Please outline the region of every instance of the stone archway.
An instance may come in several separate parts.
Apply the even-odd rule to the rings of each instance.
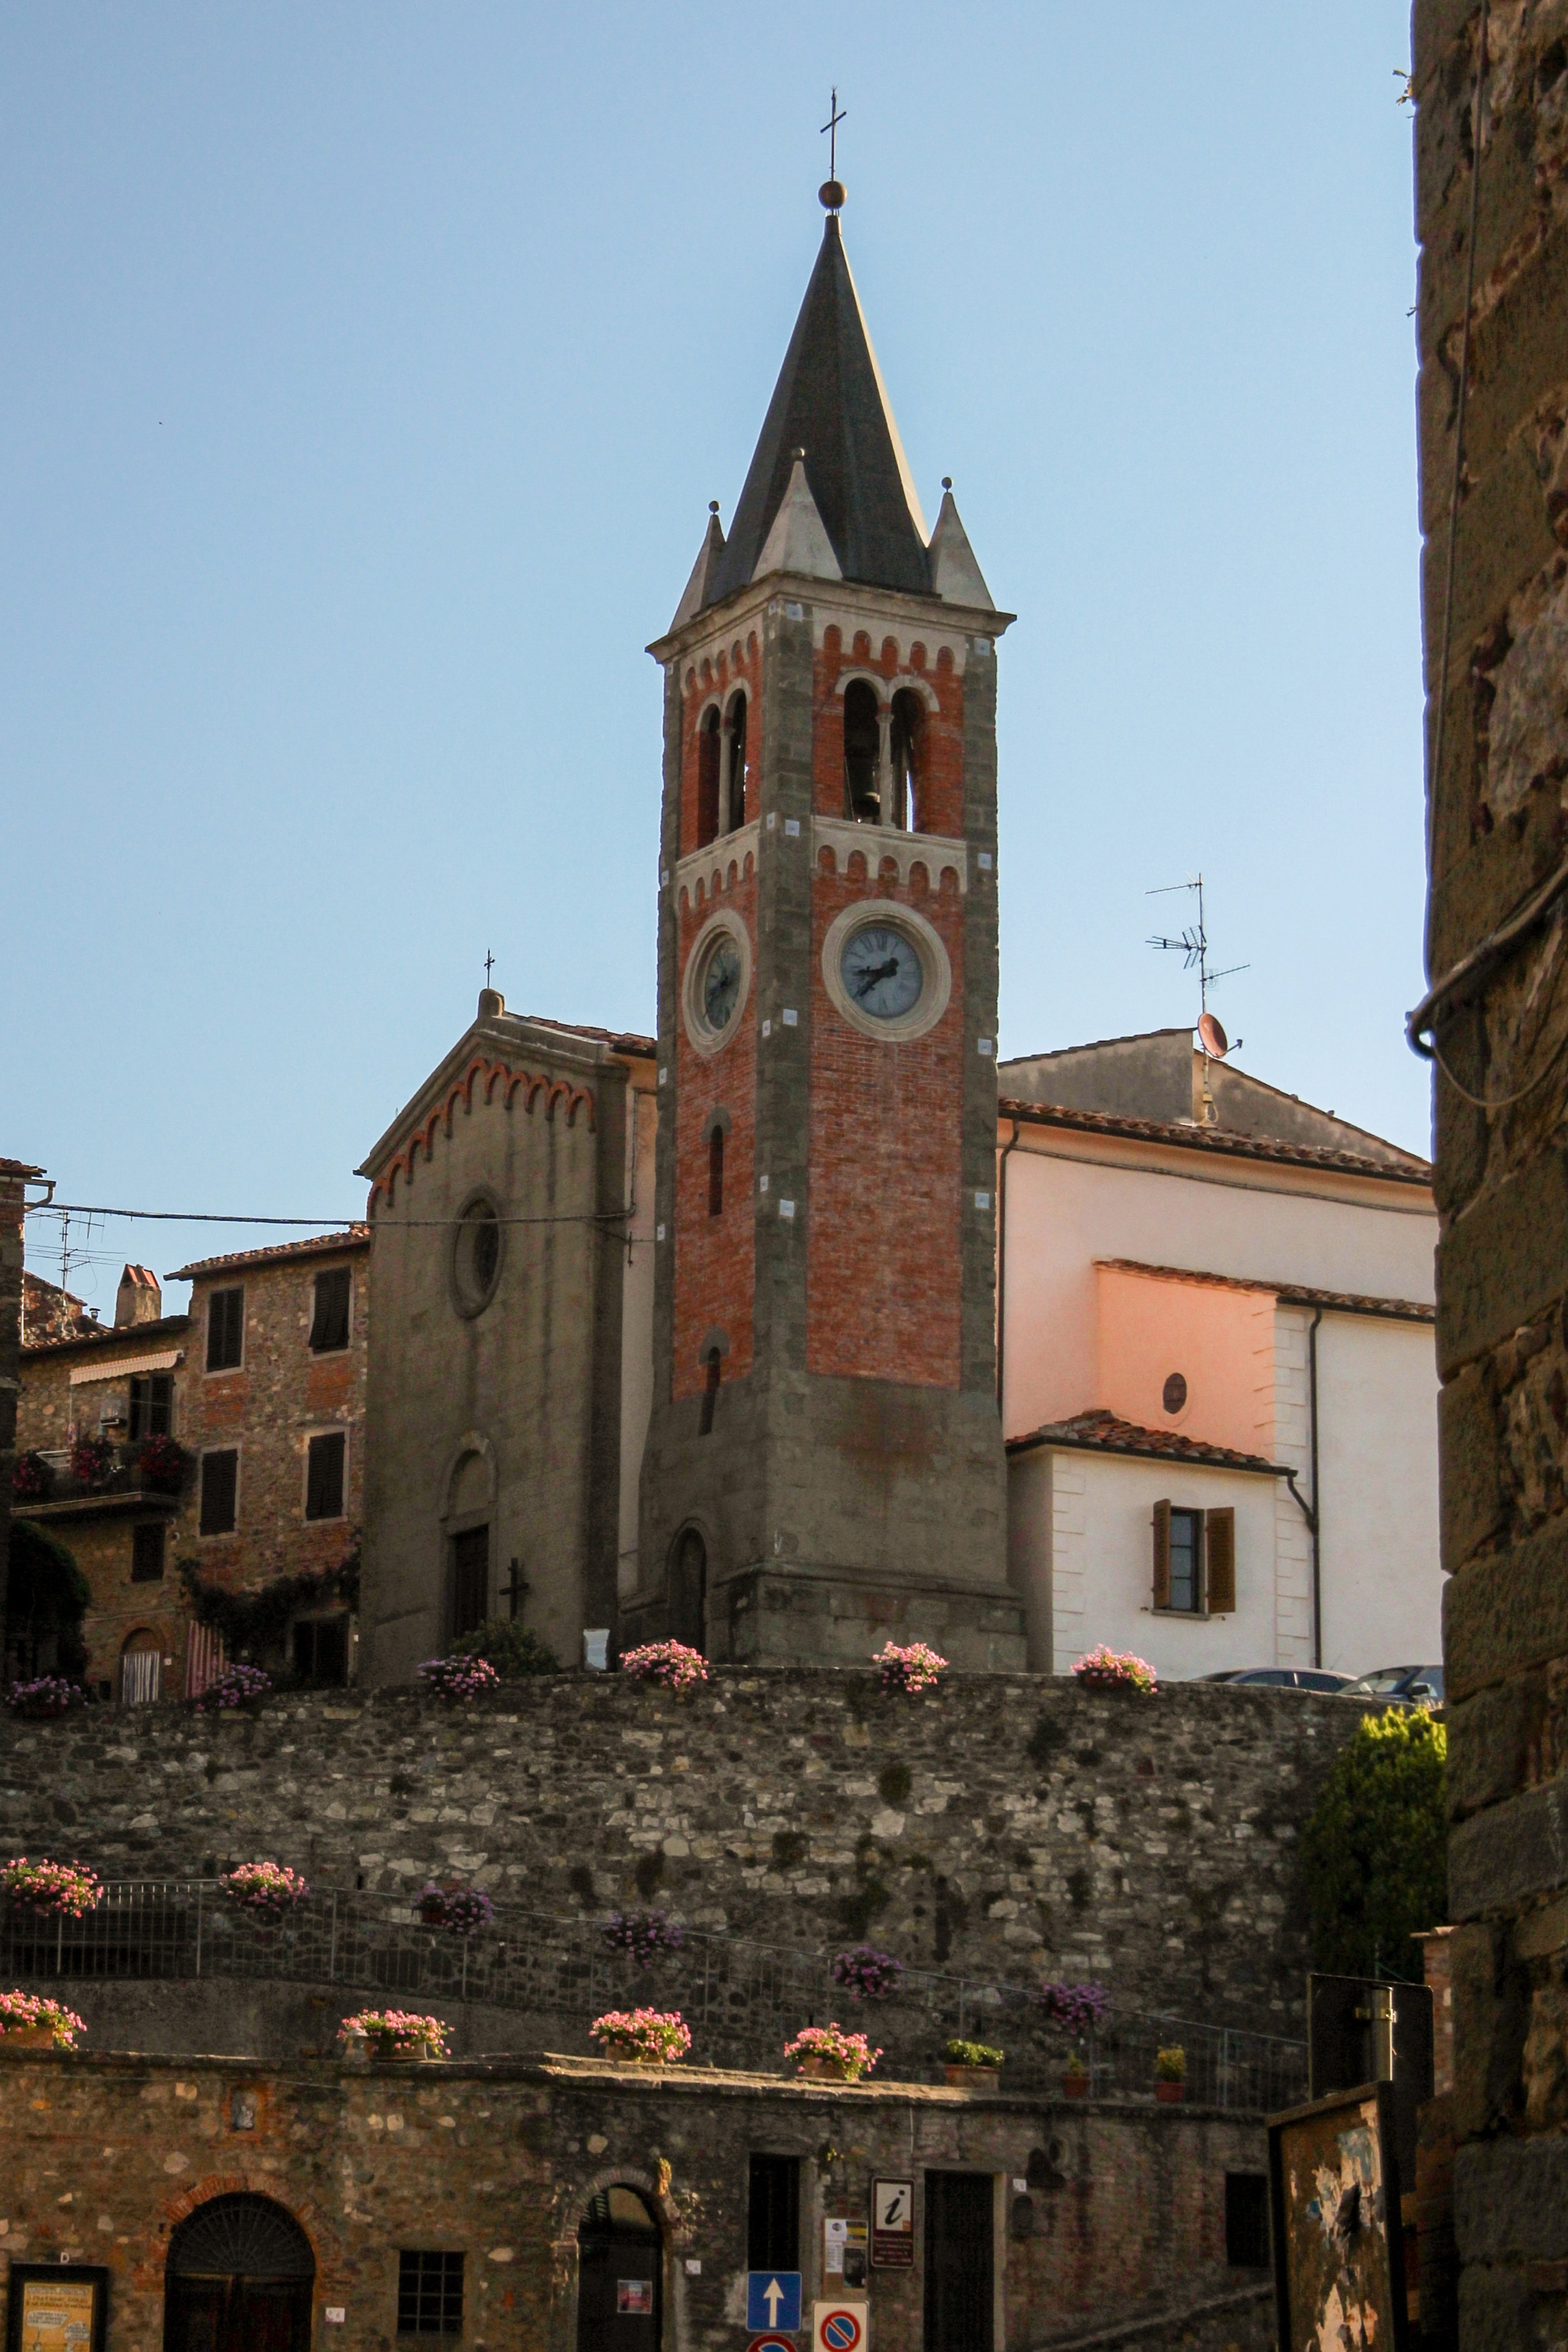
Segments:
[[[291,2212],[268,2197],[248,2192],[215,2196],[195,2209],[172,2234],[165,2272],[164,2352],[309,2352],[316,2264],[310,2241]]]
[[[578,2223],[577,2352],[658,2352],[661,2342],[663,2233],[649,2197],[641,2189],[620,2180],[595,2192]]]

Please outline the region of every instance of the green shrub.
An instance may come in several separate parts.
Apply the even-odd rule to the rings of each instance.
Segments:
[[[944,2043],[944,2060],[948,2064],[975,2068],[998,2069],[1005,2062],[1005,2053],[1002,2049],[972,2041],[954,2039]]]
[[[1331,1768],[1302,1836],[1301,1852],[1316,1968],[1331,1973],[1421,1979],[1420,1954],[1411,1937],[1441,1923],[1447,1907],[1445,1779],[1446,1727],[1424,1709],[1392,1709],[1380,1716],[1364,1717]]]
[[[519,1621],[505,1619],[489,1620],[454,1643],[454,1654],[481,1657],[495,1669],[503,1681],[561,1671],[559,1661],[540,1636]]]

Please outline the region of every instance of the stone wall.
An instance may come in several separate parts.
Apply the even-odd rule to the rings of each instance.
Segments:
[[[1417,0],[1414,15],[1420,294],[1420,412],[1431,878],[1428,967],[1437,983],[1469,958],[1468,977],[1437,1003],[1436,1189],[1444,1229],[1437,1256],[1447,1662],[1451,1727],[1456,2210],[1461,2259],[1460,2340],[1485,2346],[1562,2334],[1568,2268],[1568,1066],[1563,899],[1502,939],[1498,936],[1563,869],[1568,719],[1568,5]]]
[[[637,2189],[658,2220],[663,2244],[646,2258],[660,2278],[667,2352],[742,2341],[749,2153],[793,2157],[799,2162],[801,2265],[807,2297],[825,2292],[821,2258],[825,2218],[866,2219],[874,2177],[914,2179],[913,2263],[870,2273],[871,2332],[879,2352],[918,2352],[923,2341],[925,2201],[931,2174],[956,2170],[990,2176],[998,2347],[1024,2347],[1069,2324],[1218,2294],[1257,2273],[1226,2269],[1226,2174],[1263,2170],[1265,2139],[1258,2119],[1184,2108],[1068,2110],[1025,2099],[888,2083],[855,2088],[684,2069],[657,2076],[588,2061],[356,2067],[325,2061],[269,2069],[231,2060],[70,2055],[31,2050],[0,2055],[1,2263],[79,2262],[107,2264],[114,2352],[155,2352],[163,2338],[164,2271],[172,2232],[213,2196],[251,2192],[282,2205],[304,2229],[315,2258],[313,2341],[378,2352],[395,2336],[399,2250],[441,2250],[463,2255],[464,2340],[508,2352],[568,2352],[577,2340],[578,2224],[595,2193],[618,2181]]]
[[[1325,1769],[1361,1717],[1356,1703],[1289,1692],[1177,1684],[1152,1698],[1087,1692],[1058,1678],[954,1674],[918,1700],[883,1694],[870,1672],[722,1669],[690,1700],[615,1676],[542,1676],[461,1710],[400,1690],[275,1699],[257,1717],[200,1717],[180,1707],[96,1711],[50,1725],[0,1725],[0,1852],[79,1853],[109,1875],[194,1874],[263,1855],[302,1868],[318,1885],[413,1888],[448,1872],[536,1910],[566,1916],[652,1905],[689,1924],[820,1954],[868,1937],[911,1966],[1020,1984],[1045,1976],[1106,1982],[1124,2007],[1299,2034],[1308,1948],[1296,1840]]]

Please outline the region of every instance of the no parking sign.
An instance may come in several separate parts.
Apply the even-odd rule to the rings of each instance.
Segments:
[[[813,2352],[865,2352],[868,2340],[868,2306],[863,2303],[853,2303],[842,2299],[816,2300],[813,2305]]]

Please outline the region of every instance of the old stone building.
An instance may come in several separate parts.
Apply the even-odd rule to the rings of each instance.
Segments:
[[[1560,2341],[1568,2295],[1568,982],[1564,982],[1568,634],[1568,16],[1561,0],[1531,6],[1419,0],[1414,12],[1420,296],[1421,512],[1427,721],[1430,992],[1411,1024],[1436,1055],[1436,1192],[1443,1224],[1437,1286],[1452,1828],[1455,2210],[1461,2263],[1460,2343],[1474,2347]]]
[[[366,1674],[378,1682],[406,1680],[417,1662],[493,1616],[521,1620],[565,1665],[580,1663],[585,1629],[609,1635],[616,1621],[618,1580],[636,1573],[636,1471],[647,1410],[655,1098],[652,1042],[510,1015],[499,992],[485,990],[475,1021],[369,1153],[372,1312],[377,1342],[370,1364],[366,1539]]]
[[[354,1551],[361,1508],[368,1234],[353,1229],[307,1242],[201,1262],[179,1270],[193,1285],[188,1312],[164,1317],[157,1281],[145,1268],[127,1266],[118,1292],[115,1324],[26,1345],[22,1350],[18,1447],[36,1458],[37,1480],[17,1512],[66,1545],[91,1591],[82,1632],[89,1651],[85,1677],[101,1695],[137,1704],[202,1688],[223,1654],[217,1634],[195,1619],[178,1569],[184,1561],[203,1585],[248,1594],[285,1579],[331,1576]],[[312,1678],[344,1681],[352,1668],[350,1603],[342,1585],[301,1593],[279,1662]],[[16,1656],[24,1672],[54,1661]]]

